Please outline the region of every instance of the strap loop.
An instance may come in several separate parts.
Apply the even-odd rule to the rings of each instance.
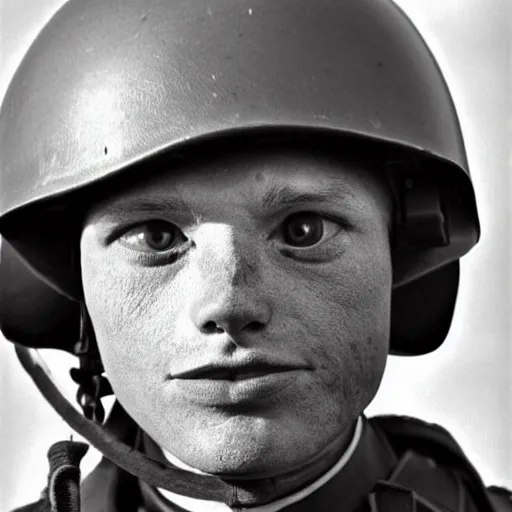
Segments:
[[[103,366],[97,346],[91,322],[87,310],[82,303],[81,310],[80,340],[76,344],[73,351],[75,355],[79,358],[79,368],[71,368],[70,374],[73,381],[79,385],[76,397],[78,403],[82,409],[84,416],[98,424],[102,424],[105,418],[105,411],[100,398],[114,393],[108,381],[102,374],[104,370]]]

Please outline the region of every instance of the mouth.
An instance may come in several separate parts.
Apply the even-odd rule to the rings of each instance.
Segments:
[[[198,379],[236,381],[246,380],[260,377],[274,373],[279,373],[292,370],[295,368],[285,367],[267,366],[263,366],[258,368],[223,369],[209,369],[198,373],[194,376],[189,376],[188,378]]]
[[[296,365],[261,362],[253,362],[242,364],[213,364],[207,365],[172,375],[171,379],[192,380],[229,381],[240,381],[264,377],[273,374],[293,371],[300,369],[305,369],[305,365],[295,364]]]
[[[278,403],[280,396],[286,396],[286,390],[295,386],[304,386],[312,367],[301,361],[280,361],[253,354],[245,359],[218,360],[212,363],[181,372],[168,375],[168,379],[172,382],[171,389],[185,397],[191,402],[207,407],[254,407],[258,404]]]

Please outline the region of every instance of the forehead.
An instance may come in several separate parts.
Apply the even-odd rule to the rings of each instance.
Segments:
[[[310,199],[334,200],[339,199],[362,203],[372,200],[388,202],[387,187],[381,166],[360,154],[317,147],[300,147],[289,145],[269,144],[236,148],[225,151],[207,152],[173,158],[157,165],[147,165],[127,178],[121,177],[104,192],[93,208],[94,210],[131,204],[134,200],[163,203],[168,201],[176,208],[186,209],[206,202],[210,203],[237,202],[248,205],[256,202],[261,206],[270,208],[293,202]]]

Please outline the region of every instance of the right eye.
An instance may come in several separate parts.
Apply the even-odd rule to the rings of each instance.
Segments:
[[[131,228],[119,237],[119,242],[124,246],[135,251],[150,253],[156,253],[171,252],[181,246],[188,240],[180,229],[172,223],[158,220],[145,222]]]

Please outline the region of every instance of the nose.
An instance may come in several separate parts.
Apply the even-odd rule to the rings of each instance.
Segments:
[[[225,333],[233,337],[245,333],[256,332],[264,330],[270,317],[268,308],[261,303],[255,303],[249,300],[235,300],[231,297],[224,295],[217,300],[200,309],[195,316],[194,322],[199,331],[205,334],[218,334]]]
[[[256,240],[239,235],[232,230],[212,227],[210,234],[203,232],[201,237],[197,236],[194,266],[194,281],[190,311],[191,320],[199,331],[205,335],[227,333],[231,338],[244,333],[263,331],[271,319],[271,308],[268,293],[263,284],[261,264]]]

